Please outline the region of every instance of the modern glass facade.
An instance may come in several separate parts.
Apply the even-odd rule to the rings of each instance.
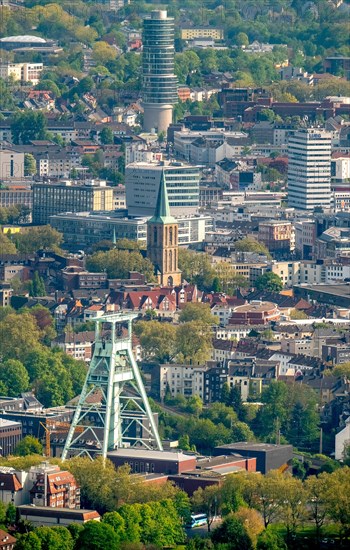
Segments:
[[[150,18],[144,20],[143,46],[143,103],[168,104],[174,104],[177,100],[177,81],[174,71],[174,22],[173,18],[169,18],[166,11],[153,11]]]

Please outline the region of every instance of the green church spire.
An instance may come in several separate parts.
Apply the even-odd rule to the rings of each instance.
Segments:
[[[165,224],[172,223],[176,223],[176,220],[171,216],[166,185],[165,178],[164,170],[162,170],[156,206],[154,215],[149,221],[149,223],[160,223]]]

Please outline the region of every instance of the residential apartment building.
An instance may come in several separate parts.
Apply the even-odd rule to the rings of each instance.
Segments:
[[[312,210],[317,207],[329,208],[331,201],[331,189],[330,185],[331,173],[331,134],[318,128],[300,130],[290,137],[288,143],[288,154],[289,158],[288,169],[288,203],[290,207],[303,210]]]
[[[53,346],[58,347],[64,351],[68,355],[72,356],[74,359],[81,360],[88,362],[91,360],[92,354],[92,346],[95,339],[95,331],[86,332],[74,333],[66,332],[56,338],[52,343]]]
[[[0,63],[0,78],[6,80],[11,77],[13,80],[23,82],[31,82],[33,86],[37,85],[40,79],[41,75],[43,71],[43,63],[13,63],[7,62],[5,63]]]
[[[50,217],[61,212],[111,211],[113,210],[113,188],[105,186],[107,182],[91,180],[83,185],[75,184],[70,181],[63,182],[58,184],[46,184],[40,183],[33,185],[33,224],[46,224],[50,222]]]
[[[29,480],[33,482],[33,486],[30,492],[30,501],[32,505],[59,508],[80,509],[80,490],[74,477],[70,472],[61,470],[59,466],[52,465],[45,463],[38,466],[32,466],[29,471]]]
[[[181,28],[181,38],[184,40],[192,40],[196,38],[211,38],[215,40],[224,40],[224,33],[223,29],[211,27],[191,27],[187,28]]]
[[[154,214],[162,173],[164,175],[168,196],[171,214],[175,216],[183,216],[187,214],[193,214],[197,211],[199,204],[199,182],[200,176],[199,167],[176,162],[162,162],[158,163],[132,163],[126,166],[125,174],[126,186],[126,201],[129,215],[134,216],[151,216]]]
[[[178,395],[182,395],[186,397],[197,395],[202,399],[204,403],[209,403],[220,400],[222,388],[227,378],[227,368],[222,364],[213,361],[201,366],[170,364],[160,365],[157,379],[159,395],[163,400],[168,391],[174,397]]]
[[[265,245],[271,253],[280,254],[289,254],[295,247],[294,228],[291,222],[285,221],[273,220],[259,223],[259,241]]]

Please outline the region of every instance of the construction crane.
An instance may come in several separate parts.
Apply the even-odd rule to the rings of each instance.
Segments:
[[[41,421],[40,424],[45,431],[45,456],[50,459],[51,453],[51,433],[64,434],[68,434],[70,426],[70,422],[49,421],[45,424]],[[78,425],[76,428],[76,433],[81,433],[84,429]]]

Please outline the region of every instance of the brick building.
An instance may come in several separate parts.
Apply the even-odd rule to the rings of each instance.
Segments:
[[[35,483],[30,491],[30,502],[35,506],[45,506],[59,508],[79,509],[80,505],[80,490],[74,477],[69,471],[61,471],[58,466],[50,465],[45,463],[37,467],[33,466],[30,470],[29,475]]]
[[[193,455],[187,455],[181,452],[173,452],[159,451],[136,448],[122,448],[117,450],[109,452],[107,456],[113,463],[117,467],[121,466],[129,463],[132,473],[153,473],[180,474],[186,471],[196,468],[197,458]]]
[[[266,325],[273,321],[278,321],[280,317],[280,312],[276,305],[271,302],[256,301],[252,300],[251,303],[234,308],[229,323],[235,325]]]

